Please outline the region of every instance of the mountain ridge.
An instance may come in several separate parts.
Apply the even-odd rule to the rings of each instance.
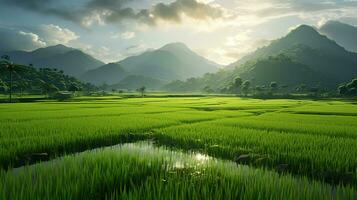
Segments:
[[[102,66],[95,70],[98,73],[103,74],[103,76],[108,77],[107,82],[113,84],[118,83],[126,77],[116,68],[119,66],[126,72],[125,76],[149,77],[145,80],[159,80],[162,82],[167,82],[175,80],[184,80],[188,78],[200,76],[206,73],[218,71],[218,65],[208,60],[189,49],[184,43],[170,43],[158,49],[144,52],[144,53],[126,58],[116,63],[110,67]],[[99,81],[87,79],[85,80],[97,83]],[[159,81],[154,81],[158,83]]]
[[[285,36],[281,38],[277,39],[273,41],[268,45],[258,49],[239,60],[227,66],[228,70],[230,67],[231,69],[241,65],[250,60],[261,58],[269,56],[275,56],[279,54],[297,44],[303,44],[311,47],[315,49],[324,50],[322,51],[331,50],[335,52],[335,53],[340,54],[346,50],[335,42],[331,40],[325,36],[321,35],[316,29],[310,26],[306,25],[301,25],[291,31]]]
[[[302,25],[288,33],[287,35],[274,41],[269,45],[259,49],[220,72],[194,79],[190,79],[184,82],[178,82],[168,85],[180,91],[190,91],[186,88],[194,89],[196,91],[201,90],[206,86],[218,92],[219,89],[232,82],[235,77],[239,76],[245,80],[250,80],[254,84],[262,84],[266,86],[271,82],[277,82],[280,84],[287,84],[291,87],[295,85],[304,84],[311,86],[318,86],[331,88],[335,87],[339,84],[352,79],[357,76],[357,53],[350,52],[332,40],[325,36],[320,34],[315,28],[306,25]],[[165,87],[169,90],[171,87]]]
[[[355,26],[337,21],[328,21],[320,27],[319,28],[319,32],[334,40],[339,44],[347,49],[348,51],[357,52],[357,38],[356,40],[357,34],[357,26]]]
[[[33,51],[18,51],[2,52],[2,54],[9,55],[12,61],[18,64],[25,64],[23,65],[33,64],[37,68],[56,68],[62,70],[66,73],[70,75],[78,76],[87,71],[105,64],[80,50],[65,46],[66,45],[59,45],[51,46],[37,49]]]

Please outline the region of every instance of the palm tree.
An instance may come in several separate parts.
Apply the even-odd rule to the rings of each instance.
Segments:
[[[6,55],[2,55],[4,56],[1,56],[2,61],[0,61],[2,67],[3,65],[8,72],[9,70],[10,84],[10,89],[9,100],[11,104],[12,101],[12,89],[13,79],[12,81],[13,77],[12,76],[16,69],[15,65],[10,61],[10,56]]]

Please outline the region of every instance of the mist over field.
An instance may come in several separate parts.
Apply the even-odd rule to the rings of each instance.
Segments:
[[[284,1],[280,0],[83,0],[76,1],[34,0],[0,0],[0,199],[223,199],[312,199],[357,199],[357,0]]]

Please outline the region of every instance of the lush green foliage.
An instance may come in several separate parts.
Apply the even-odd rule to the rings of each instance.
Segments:
[[[340,86],[339,88],[339,92],[341,95],[350,96],[357,96],[357,78],[354,79],[350,82],[346,84]]]
[[[33,67],[29,66],[18,65],[14,64],[14,69],[12,73],[12,80],[13,92],[20,93],[38,93],[47,94],[54,93],[60,91],[77,91],[81,90],[88,91],[97,90],[93,85],[87,83],[87,84],[81,82],[77,79],[73,77],[66,75],[62,71],[55,69],[47,68],[43,68],[37,69]],[[10,81],[9,70],[5,68],[4,64],[0,64],[0,92],[4,93],[8,91],[10,86]]]

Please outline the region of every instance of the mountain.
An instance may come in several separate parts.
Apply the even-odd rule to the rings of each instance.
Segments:
[[[185,65],[181,67],[183,67],[187,66],[187,70],[189,70],[189,72],[186,76],[185,78],[196,77],[204,74],[207,73],[217,72],[218,70],[219,65],[199,55],[188,48],[185,44],[181,43],[174,43],[166,45],[160,49],[171,53],[181,60],[181,62]]]
[[[318,50],[306,45],[296,45],[291,48],[285,51],[284,53],[296,62],[298,62],[308,66],[313,70],[318,72],[326,77],[329,77],[330,80],[337,84],[343,82],[356,76],[357,74],[357,54],[345,51],[336,54],[326,51]]]
[[[124,69],[132,74],[167,80],[181,79],[185,79],[182,68],[183,64],[181,60],[168,51],[158,50],[147,52],[140,55],[127,58],[119,62],[119,63]]]
[[[325,87],[334,88],[339,84],[357,76],[357,53],[349,52],[332,40],[320,34],[312,27],[306,25],[302,25],[292,31],[284,37],[274,41],[268,46],[261,48],[233,64],[222,72],[217,73],[204,76],[200,78],[190,79],[184,82],[177,82],[165,86],[169,89],[174,88],[183,91],[190,91],[188,88],[198,91],[207,86],[217,91],[221,88],[230,83],[235,77],[240,76],[245,80],[249,80],[256,85],[266,85],[272,82],[277,82],[282,85],[296,86],[303,83],[310,86],[315,86],[317,85]]]
[[[238,71],[234,74],[239,74],[240,77],[245,80],[251,80],[254,84],[258,85],[262,85],[269,86],[270,82],[275,82],[286,85],[291,86],[296,86],[302,84],[313,86],[325,83],[325,85],[334,86],[335,82],[332,81],[334,79],[328,76],[313,69],[308,66],[295,61],[286,53],[284,53],[277,56],[272,56],[264,59],[260,59],[253,62],[246,63],[241,72]],[[334,84],[330,85],[331,80]]]
[[[105,83],[110,84],[115,84],[119,82],[129,74],[118,64],[116,63],[110,63],[108,64],[103,66],[99,68],[87,71],[86,73],[81,76],[81,80],[92,83],[98,85]]]
[[[117,89],[121,89],[136,90],[136,89],[141,87],[144,86],[148,89],[156,90],[160,88],[165,84],[168,83],[162,80],[156,79],[149,77],[137,75],[130,75],[122,79],[119,83],[109,86],[112,88]]]
[[[336,21],[328,21],[323,25],[319,28],[319,32],[336,41],[336,42],[350,51],[357,52],[357,38],[356,40],[357,34],[357,26],[354,26]]]
[[[276,56],[270,56],[265,58],[247,62],[242,66],[233,70],[223,70],[218,73],[212,74],[206,74],[204,77],[189,79],[184,82],[182,81],[178,81],[172,82],[164,86],[164,89],[168,91],[183,92],[202,92],[207,86],[214,91],[218,92],[230,85],[236,77],[240,77],[244,80],[250,80],[252,87],[261,86],[269,87],[271,82],[276,82],[281,85],[286,85],[291,88],[303,84],[310,86],[315,86],[324,83],[328,86],[334,87],[335,81],[329,77],[311,69],[309,66],[296,62],[286,54],[283,53]]]
[[[96,68],[100,66],[104,65],[104,63],[100,61],[95,59],[79,50],[61,45],[57,45],[44,48],[42,48],[29,52],[24,51],[20,51],[2,52],[2,54],[6,54],[10,56],[11,60],[15,63],[21,64],[25,65],[32,64],[37,68],[56,68],[63,71],[67,74],[78,76],[89,70]]]
[[[284,37],[271,42],[270,45],[263,47],[252,53],[246,56],[234,63],[227,67],[232,68],[241,66],[241,65],[250,60],[253,60],[270,56],[275,56],[297,45],[305,45],[318,50],[334,54],[346,54],[346,50],[340,46],[334,41],[318,33],[313,27],[306,25],[302,25],[291,31],[288,35]]]
[[[200,56],[189,49],[185,44],[179,43],[171,43],[159,49],[148,51],[136,56],[129,57],[115,64],[105,65],[94,70],[89,71],[82,76],[82,79],[92,83],[99,84],[105,82],[109,84],[113,84],[117,83],[122,86],[135,85],[133,82],[133,78],[138,78],[138,85],[143,86],[144,82],[139,82],[145,79],[147,84],[152,82],[159,83],[163,83],[175,80],[184,80],[191,77],[197,77],[206,73],[218,71],[218,65]],[[128,84],[121,82],[127,75],[130,79],[123,80],[126,82],[131,82]]]
[[[188,48],[185,44],[181,43],[172,43],[165,46],[157,50],[146,52],[140,55],[136,56],[130,57],[119,62],[119,63],[124,69],[132,74],[145,76],[168,81],[177,79],[182,80],[192,77],[197,77],[209,72],[216,72],[218,69],[218,64],[212,62],[200,56]]]
[[[313,70],[333,79],[337,82],[342,82],[352,78],[357,75],[357,53],[353,53],[346,50],[334,41],[320,34],[312,27],[306,25],[302,25],[293,30],[286,36],[280,39],[274,41],[268,46],[262,48],[244,58],[236,63],[236,66],[241,66],[248,61],[252,61],[258,59],[263,59],[271,56],[275,56],[283,53],[290,57],[295,62],[308,66]]]

